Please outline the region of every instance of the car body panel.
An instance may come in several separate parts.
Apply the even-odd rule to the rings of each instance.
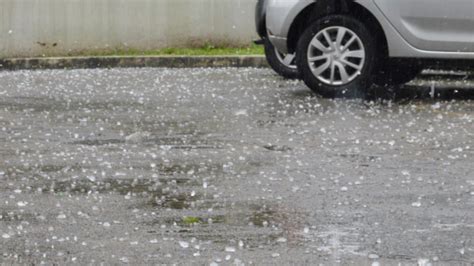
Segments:
[[[287,37],[291,26],[296,17],[308,6],[315,2],[315,0],[268,0],[267,9],[267,17],[266,22],[268,37],[277,48],[282,52],[287,53],[288,51],[286,43]]]
[[[375,0],[375,3],[385,16],[403,37],[403,38],[413,46],[418,49],[429,51],[468,52],[474,52],[474,1],[470,0],[395,0]]]
[[[429,58],[438,59],[474,59],[474,0],[355,0],[355,2],[369,11],[380,23],[387,39],[390,57]],[[269,39],[280,51],[287,52],[288,48],[287,39],[292,23],[305,8],[320,0],[268,0],[267,7],[266,23]],[[428,5],[436,4],[440,6],[422,9],[421,3]],[[460,6],[445,12],[450,7],[445,3],[457,4]],[[419,11],[409,10],[415,6]],[[447,15],[454,17],[445,21]],[[395,3],[401,3],[405,6],[399,6]],[[429,25],[435,20],[435,25]],[[436,27],[442,25],[441,30]],[[418,20],[412,17],[419,16]],[[411,6],[414,2],[419,4]],[[453,30],[446,34],[447,30]],[[397,22],[397,13],[399,17]]]

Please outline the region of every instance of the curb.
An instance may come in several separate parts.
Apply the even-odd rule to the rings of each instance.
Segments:
[[[141,68],[145,67],[160,68],[221,68],[225,67],[244,68],[268,68],[269,66],[266,60],[265,56],[253,55],[255,56],[247,56],[242,56],[108,56],[86,57],[45,57],[23,58],[14,58],[0,59],[0,70],[26,70],[49,69],[83,69],[106,68]],[[426,70],[422,73],[422,77],[431,78],[444,78],[448,77],[456,79],[463,79],[474,76],[473,70],[463,71],[443,71],[439,65],[436,69]]]
[[[196,68],[219,67],[243,67],[266,68],[268,65],[264,56],[105,56],[101,57],[56,57],[34,58],[22,58],[0,59],[0,69],[5,70],[22,70],[45,69],[70,69],[93,68],[102,68],[155,67],[178,68]]]

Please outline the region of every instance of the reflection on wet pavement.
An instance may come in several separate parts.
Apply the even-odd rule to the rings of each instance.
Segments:
[[[428,263],[466,264],[473,263],[474,180],[472,158],[474,154],[474,81],[467,75],[425,75],[387,98],[323,100],[310,92],[301,82],[281,80],[268,70],[254,69],[145,69],[24,71],[0,72],[0,264],[101,264],[253,264],[262,265],[285,264],[369,264]]]

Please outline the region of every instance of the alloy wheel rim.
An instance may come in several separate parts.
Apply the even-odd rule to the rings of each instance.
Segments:
[[[292,69],[297,69],[296,60],[296,54],[286,54],[279,52],[275,47],[275,52],[278,60],[285,66]]]
[[[365,48],[359,36],[349,29],[341,26],[335,26],[323,29],[314,36],[309,45],[307,54],[308,64],[314,76],[321,82],[327,85],[338,86],[349,84],[360,75],[365,63],[366,57]]]

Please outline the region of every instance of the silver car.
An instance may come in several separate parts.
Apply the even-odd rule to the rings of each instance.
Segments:
[[[268,63],[272,68],[275,72],[284,77],[290,79],[296,79],[300,77],[299,72],[296,65],[296,53],[284,53],[278,50],[272,43],[269,39],[267,34],[266,25],[266,16],[267,6],[269,2],[268,0],[258,0],[257,2],[255,14],[256,30],[259,35],[261,39],[255,42],[258,44],[264,44],[266,58]]]
[[[363,95],[374,84],[387,86],[403,84],[415,78],[423,68],[434,61],[447,63],[463,59],[474,59],[474,0],[288,0],[266,0],[265,15],[265,36],[280,54],[296,54],[296,62],[300,76],[311,89],[324,96],[333,97],[348,95]]]

